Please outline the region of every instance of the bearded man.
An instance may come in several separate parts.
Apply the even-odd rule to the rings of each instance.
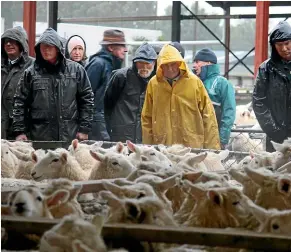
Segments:
[[[141,116],[147,85],[150,79],[155,74],[154,69],[157,57],[157,54],[152,46],[145,42],[136,51],[135,56],[133,59],[133,66],[122,68],[113,72],[106,91],[104,99],[104,110],[107,130],[110,136],[110,140],[114,142],[120,141],[123,142],[129,140],[135,143],[142,143]]]

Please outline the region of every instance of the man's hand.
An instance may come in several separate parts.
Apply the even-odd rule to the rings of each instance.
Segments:
[[[26,135],[25,134],[21,134],[16,137],[16,141],[27,141],[28,139]]]
[[[88,140],[88,134],[85,134],[78,132],[76,136],[78,140],[79,139],[80,141],[87,140]]]

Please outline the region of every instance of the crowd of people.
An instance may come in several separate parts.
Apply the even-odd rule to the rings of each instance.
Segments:
[[[104,32],[100,50],[88,58],[86,54],[86,44],[82,37],[75,35],[64,41],[53,28],[48,28],[41,36],[35,46],[35,59],[29,56],[27,34],[23,28],[15,27],[5,31],[1,38],[1,139],[15,140],[70,141],[75,138],[82,140],[123,141],[130,140],[135,143],[172,145],[181,144],[194,148],[225,149],[228,143],[236,112],[235,94],[233,85],[220,74],[217,57],[211,49],[205,48],[197,52],[193,60],[193,69],[189,68],[184,59],[185,51],[180,43],[174,42],[161,46],[152,46],[145,42],[136,50],[131,67],[121,67],[127,51],[127,46],[124,32],[112,28]],[[286,22],[280,22],[275,28],[270,36],[272,51],[271,57],[260,66],[256,80],[253,97],[253,108],[261,127],[270,139],[280,142],[291,135],[291,26]]]

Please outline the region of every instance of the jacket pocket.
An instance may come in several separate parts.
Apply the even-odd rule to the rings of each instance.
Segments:
[[[49,92],[49,79],[36,79],[33,84],[32,87],[33,92],[32,99],[32,103],[31,105],[32,109],[39,110],[49,110],[49,101],[50,97]]]

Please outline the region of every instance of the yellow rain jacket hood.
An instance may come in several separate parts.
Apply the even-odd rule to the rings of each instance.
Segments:
[[[142,131],[144,144],[162,144],[166,145],[181,144],[194,148],[199,148],[220,149],[220,143],[217,123],[214,108],[203,84],[199,78],[191,72],[184,60],[176,48],[170,45],[165,45],[160,52],[157,63],[157,70],[156,75],[149,81],[142,113]],[[180,76],[177,81],[173,82],[172,87],[163,76],[161,65],[177,61],[181,62],[180,69]]]

